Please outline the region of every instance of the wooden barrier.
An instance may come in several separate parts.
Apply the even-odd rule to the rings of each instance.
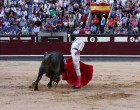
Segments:
[[[140,48],[139,35],[126,35],[120,36],[121,37],[126,37],[127,40],[123,42],[121,41],[117,42],[115,41],[116,37],[117,36],[119,39],[119,36],[117,35],[81,35],[71,35],[70,37],[74,36],[79,37],[87,37],[88,41],[87,41],[85,46],[82,52],[80,53],[83,55],[140,55]],[[19,42],[18,40],[16,41],[11,40],[7,42],[0,40],[3,42],[0,42],[0,55],[42,55],[46,52],[55,51],[60,51],[64,54],[66,55],[70,55],[71,42],[35,42],[34,40],[30,40],[27,42],[23,40],[22,42],[20,38]],[[98,41],[100,40],[99,37],[108,37],[108,41],[102,41],[104,42]],[[93,37],[98,40],[92,40],[91,41],[91,37]]]
[[[38,42],[39,43],[27,42],[11,42],[7,43],[0,43],[0,55],[42,55],[46,52],[55,51],[60,51],[64,54],[66,55],[70,55],[70,51],[71,43],[67,42],[63,43],[59,42],[46,43],[42,43]],[[96,43],[86,42],[86,44],[83,51],[80,53],[83,55],[140,55],[140,43],[129,43],[131,42],[123,43]]]

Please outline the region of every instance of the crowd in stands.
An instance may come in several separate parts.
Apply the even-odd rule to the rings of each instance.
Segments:
[[[110,3],[111,8],[109,14],[99,13],[91,13],[90,10],[90,3],[97,2],[96,0],[5,0],[1,3],[0,1],[0,34],[11,35],[19,35],[38,34],[40,31],[45,32],[50,32],[54,31],[59,32],[67,32],[73,34],[138,34],[140,31],[140,0],[116,0],[112,3],[108,2],[111,0],[102,0],[99,2]],[[89,19],[89,14],[91,17],[90,21],[88,21]]]

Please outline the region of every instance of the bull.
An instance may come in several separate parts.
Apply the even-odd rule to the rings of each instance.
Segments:
[[[50,80],[48,84],[47,83],[48,88],[50,88],[54,85],[52,84],[57,85],[59,83],[60,79],[60,77],[61,73],[65,71],[64,66],[64,58],[61,52],[50,52],[48,54],[47,52],[44,56],[44,59],[43,59],[39,68],[38,76],[35,82],[33,82],[34,88],[34,90],[38,90],[38,84],[41,79],[44,73],[45,74],[46,74],[47,77],[51,79]]]

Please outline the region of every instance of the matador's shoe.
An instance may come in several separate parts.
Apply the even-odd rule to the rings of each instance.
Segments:
[[[77,79],[75,87],[74,85],[73,88],[76,89],[80,89],[81,87],[81,76],[77,76]]]

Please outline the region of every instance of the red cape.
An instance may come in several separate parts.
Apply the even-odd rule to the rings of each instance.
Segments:
[[[75,85],[75,83],[77,79],[77,78],[74,68],[72,61],[72,60],[71,56],[70,58],[66,59],[67,64],[65,64],[65,69],[67,69],[66,73],[62,73],[62,80],[66,80],[68,84],[73,85]],[[87,85],[92,78],[93,74],[93,66],[91,65],[86,64],[80,61],[80,65],[81,75],[81,86],[83,86]]]

